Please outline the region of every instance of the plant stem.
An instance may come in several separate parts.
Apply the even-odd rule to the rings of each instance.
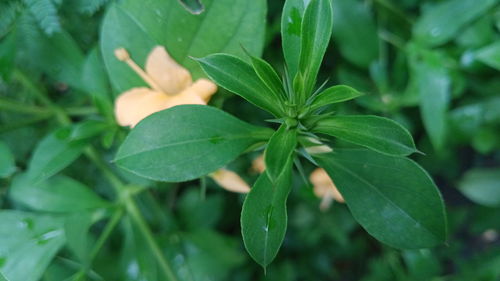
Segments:
[[[91,146],[88,146],[84,153],[103,173],[105,177],[109,180],[119,199],[122,199],[127,211],[136,225],[144,236],[155,256],[167,280],[178,281],[173,272],[170,265],[165,257],[156,241],[152,232],[138,208],[126,186],[121,180],[101,158],[95,149]],[[66,112],[65,112],[48,98],[45,92],[40,89],[25,75],[20,70],[15,70],[12,75],[27,88],[46,106],[55,114],[60,124],[66,126],[72,123],[70,118]]]
[[[126,207],[129,214],[143,235],[156,258],[160,267],[165,274],[168,280],[177,280],[168,261],[166,260],[162,251],[154,238],[151,230],[143,218],[137,206],[131,197],[126,202]]]
[[[118,224],[124,213],[123,208],[118,208],[113,214],[109,221],[107,223],[103,231],[99,236],[89,256],[88,263],[77,272],[71,280],[78,281],[82,279],[90,268],[92,264],[92,262],[96,257],[99,252],[115,228]]]
[[[10,100],[11,99],[0,98],[0,109],[1,109],[14,112],[30,114],[34,114],[47,115],[51,112],[47,110],[36,106],[23,104]]]

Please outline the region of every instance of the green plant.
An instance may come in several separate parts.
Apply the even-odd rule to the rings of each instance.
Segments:
[[[247,251],[264,269],[274,259],[283,241],[287,226],[286,200],[291,189],[293,163],[301,170],[299,155],[326,170],[343,195],[356,220],[372,235],[381,241],[397,248],[418,248],[431,247],[446,241],[446,217],[440,193],[426,172],[406,156],[417,151],[410,134],[399,124],[383,117],[338,115],[325,108],[332,104],[350,100],[361,95],[351,87],[339,85],[325,89],[316,87],[317,75],[332,32],[332,8],[329,0],[312,0],[306,7],[303,1],[290,0],[285,3],[281,29],[284,55],[287,66],[283,80],[268,63],[249,54],[250,64],[235,56],[224,54],[215,54],[197,60],[211,79],[224,88],[235,93],[274,116],[272,122],[280,124],[275,132],[246,124],[218,110],[201,106],[187,105],[156,113],[140,122],[120,147],[115,159],[118,166],[146,178],[163,181],[186,181],[200,177],[225,165],[244,152],[266,144],[265,153],[266,173],[261,175],[246,198],[241,215],[242,234]],[[330,136],[365,148],[342,148],[333,146]],[[161,131],[165,124],[169,124],[169,131]]]

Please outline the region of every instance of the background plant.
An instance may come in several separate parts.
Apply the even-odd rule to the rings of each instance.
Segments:
[[[0,21],[1,122],[0,167],[2,199],[0,246],[0,271],[11,280],[63,280],[76,277],[92,280],[165,280],[165,260],[180,279],[247,280],[260,279],[291,280],[495,280],[498,276],[498,187],[498,78],[498,2],[461,0],[443,1],[333,1],[333,43],[327,48],[318,81],[329,79],[325,87],[340,84],[348,85],[365,94],[352,101],[330,106],[338,115],[373,114],[390,118],[406,126],[415,138],[416,147],[425,154],[411,156],[430,173],[443,193],[449,217],[449,236],[447,245],[428,250],[396,250],[373,240],[356,224],[345,206],[335,203],[328,212],[321,213],[317,207],[318,201],[298,174],[294,175],[288,205],[289,220],[287,234],[281,251],[264,276],[261,269],[245,253],[238,224],[243,196],[221,192],[211,180],[192,181],[180,184],[155,182],[138,178],[109,163],[128,132],[116,126],[112,114],[113,97],[124,90],[143,84],[109,52],[119,46],[126,47],[140,63],[155,44],[166,45],[174,57],[199,76],[204,75],[200,67],[187,55],[199,58],[217,52],[231,53],[251,64],[240,43],[255,57],[262,55],[280,73],[284,68],[281,52],[279,34],[283,1],[269,1],[267,11],[267,24],[263,24],[266,6],[246,6],[248,1],[237,1],[235,7],[219,0],[199,2],[193,1],[180,5],[175,1],[145,1],[137,8],[135,1],[82,1],[96,6],[89,11],[69,1],[10,1],[2,3]],[[264,120],[274,117],[221,89],[211,104],[253,125],[270,126]],[[206,49],[184,55],[186,47],[175,43],[179,36],[198,38],[201,43],[220,35],[220,26],[232,29],[235,35],[229,47],[200,44]],[[247,171],[256,153],[250,153],[229,164],[229,168],[238,172],[250,183],[258,176]],[[200,25],[185,20],[198,18],[184,10],[185,5],[205,19]],[[301,164],[306,177],[314,166],[303,160]],[[166,12],[174,6],[180,18],[172,18]],[[188,32],[181,23],[198,28]],[[242,13],[247,21],[236,24]],[[346,146],[340,141],[335,139],[334,146]]]

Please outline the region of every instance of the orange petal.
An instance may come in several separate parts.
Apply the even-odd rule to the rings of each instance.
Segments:
[[[133,127],[143,119],[151,114],[164,109],[167,108],[167,102],[169,97],[162,93],[154,91],[148,88],[144,88],[134,88],[121,94],[115,101],[115,116],[119,125],[124,126],[129,126]]]
[[[313,191],[317,197],[331,196],[337,201],[343,203],[345,202],[342,195],[340,193],[333,182],[324,169],[318,168],[312,172],[310,176],[310,180],[314,187]]]
[[[194,92],[207,103],[210,99],[217,91],[217,85],[211,81],[207,79],[201,78],[203,79],[199,79],[189,87],[190,90]]]
[[[145,71],[162,89],[167,95],[175,95],[192,84],[192,79],[188,70],[187,70],[172,59],[163,46],[156,46],[149,55],[146,62]]]
[[[202,99],[194,92],[193,92],[188,88],[179,94],[174,96],[170,96],[166,105],[167,107],[168,108],[179,105],[188,104],[195,104],[206,105],[206,102]]]
[[[262,173],[265,171],[266,167],[264,157],[264,155],[262,154],[256,158],[252,161],[252,170],[258,173]]]
[[[247,193],[251,190],[249,186],[239,175],[232,171],[225,169],[220,169],[215,172],[209,175],[215,182],[223,188],[227,190],[232,192],[243,193]]]

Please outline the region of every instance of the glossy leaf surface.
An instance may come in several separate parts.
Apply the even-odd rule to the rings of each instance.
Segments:
[[[324,154],[314,159],[325,169],[343,196],[354,217],[363,227],[366,231],[379,240],[391,246],[398,248],[422,248],[431,247],[444,242],[446,238],[446,218],[443,201],[438,189],[427,173],[413,161],[407,158],[388,156],[367,150],[345,150],[337,149],[332,153]]]
[[[277,117],[282,115],[282,111],[279,105],[279,98],[273,94],[266,84],[262,81],[252,67],[252,66],[237,57],[225,54],[215,54],[198,60],[203,69],[209,77],[219,85],[228,90],[242,97],[253,104],[268,111]]]
[[[378,152],[390,155],[396,155],[405,156],[417,151],[411,135],[407,130],[396,122],[386,118],[376,116],[362,115],[343,116],[339,115],[337,116],[332,116],[321,119],[312,130],[315,132],[330,135],[368,148]]]
[[[271,130],[250,125],[218,109],[209,106],[195,105],[180,105],[151,115],[142,121],[133,129],[119,149],[114,162],[122,168],[143,177],[155,180],[172,182],[192,180],[222,167],[237,157],[253,144],[266,140],[270,137]]]
[[[297,129],[288,129],[286,124],[282,124],[280,127],[271,138],[266,149],[265,153],[265,157],[266,171],[268,175],[273,183],[279,176],[287,162],[292,156],[297,145]]]
[[[269,177],[266,173],[262,173],[245,199],[242,210],[241,217],[241,226],[244,243],[247,250],[253,259],[258,263],[265,268],[270,264],[277,254],[285,236],[287,225],[287,216],[286,201],[291,188],[292,159],[289,159],[288,163],[283,167],[282,172],[274,183],[270,181]]]

